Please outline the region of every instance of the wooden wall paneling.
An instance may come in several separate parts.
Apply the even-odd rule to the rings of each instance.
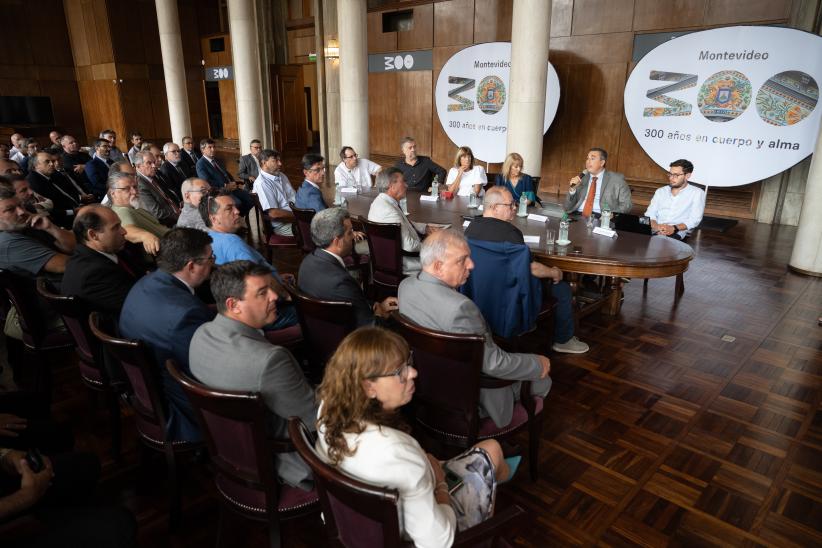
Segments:
[[[149,83],[148,79],[136,80],[124,80],[119,86],[121,105],[124,121],[128,132],[139,131],[147,141],[157,136],[152,109],[152,103],[150,93]]]
[[[474,42],[473,32],[474,28],[474,0],[451,0],[446,2],[438,2],[434,4],[434,46],[469,45]]]
[[[388,13],[388,11],[382,12],[368,12],[367,17],[367,43],[368,53],[374,53],[390,51],[396,51],[398,42],[397,32],[382,32],[382,19],[383,13]]]
[[[87,144],[97,136],[102,129],[110,128],[114,129],[124,142],[127,138],[126,133],[132,128],[126,128],[120,102],[118,86],[110,80],[88,80],[78,82],[78,85],[85,124],[85,135],[78,135],[74,136],[82,143]]]
[[[192,0],[196,5],[196,26],[201,36],[212,35],[228,31],[226,18],[225,22],[226,28],[221,28],[220,10],[221,0]]]
[[[230,36],[227,34],[220,34],[202,37],[201,41],[202,58],[205,62],[205,67],[214,66],[232,65],[231,44]],[[221,52],[210,52],[210,40],[213,38],[220,38],[220,37],[224,38],[225,50]]]
[[[89,41],[91,64],[111,63],[115,61],[112,38],[107,9],[107,2],[104,0],[92,0],[83,4],[83,16],[87,23],[86,28],[86,33],[93,33]]]
[[[225,139],[239,139],[235,89],[233,80],[225,80],[218,82],[222,116],[223,133]]]
[[[574,0],[572,35],[601,34],[628,31],[632,30],[634,6],[634,0]]]
[[[64,9],[69,35],[69,40],[74,61],[75,66],[79,67],[91,65],[89,45],[85,30],[85,24],[82,12],[82,4],[80,0],[64,0]]]
[[[193,79],[190,75],[187,81],[187,90],[191,122],[192,137],[198,140],[209,135],[208,117],[206,107],[205,98],[204,83],[201,76]],[[198,73],[201,73],[198,66]]]
[[[565,102],[565,109],[571,113],[589,110],[619,114],[623,112],[624,90],[627,76],[625,63],[611,63],[607,64],[579,64],[569,65],[568,79],[566,89],[572,92],[564,94]]]
[[[623,117],[621,130],[620,143],[620,154],[618,160],[614,165],[614,168],[623,173],[628,174],[629,179],[653,180],[661,180],[663,169],[658,166],[642,148],[634,136],[626,119]],[[672,161],[677,158],[671,158]]]
[[[763,21],[786,21],[790,14],[791,0],[751,0],[741,3],[737,0],[708,0],[704,25],[722,25]]]
[[[59,81],[43,80],[39,82],[41,94],[49,96],[52,102],[55,125],[61,128],[64,133],[69,132],[73,134],[77,134],[84,130],[84,124],[80,96],[76,81]]]
[[[556,66],[562,64],[587,63],[610,63],[629,62],[631,58],[633,49],[633,32],[628,32],[597,35],[562,37],[550,38],[549,59]]]
[[[430,143],[430,148],[424,154],[429,155],[437,163],[446,168],[451,165],[456,149],[459,145],[452,143],[443,129],[434,104],[432,107],[432,133]],[[451,46],[447,47],[434,47],[433,52],[432,91],[432,96],[442,67],[448,59],[458,51],[464,48],[462,46]],[[415,136],[418,140],[418,151],[419,149],[419,140],[422,136]]]
[[[406,130],[400,126],[398,117],[401,98],[404,93],[400,93],[398,73],[369,73],[369,145],[370,153],[397,156],[399,155],[399,141],[403,136],[396,134]]]
[[[154,125],[154,132],[151,136],[160,147],[166,142],[170,141],[171,137],[170,119],[168,107],[168,102],[164,80],[150,79],[148,82],[151,113],[153,117]]]
[[[16,80],[0,79],[0,95],[31,95],[35,96],[40,94],[40,86],[38,81],[34,79]]]
[[[26,9],[25,19],[20,20],[30,22],[31,29],[26,29],[32,49],[32,64],[37,65],[48,65],[73,67],[74,63],[71,50],[62,0],[41,0],[37,2],[24,2]],[[36,40],[30,40],[33,36]]]
[[[409,31],[397,32],[397,50],[405,50],[428,49],[433,48],[433,42],[434,22],[433,17],[434,11],[433,4],[413,6],[413,28]]]
[[[314,52],[316,48],[314,27],[287,31],[288,53],[288,60],[289,64],[302,64],[309,63],[309,53]],[[320,56],[323,52],[316,52]]]
[[[146,63],[145,50],[145,43],[152,41],[153,36],[146,36],[142,27],[144,14],[149,10],[135,9],[135,2],[108,2],[108,20],[111,31],[111,38],[115,61],[119,63],[134,64]],[[152,8],[151,13],[156,21],[156,11]],[[156,40],[160,40],[158,34]]]
[[[680,28],[684,26],[701,26],[703,22],[707,0],[669,0],[665,2],[659,2],[655,0],[636,0],[634,14],[633,31],[645,31]]]
[[[475,0],[474,31],[474,42],[477,43],[501,41],[511,41],[511,35],[513,0]]]
[[[399,141],[406,133],[415,136],[420,154],[429,155],[431,148],[431,137],[434,106],[433,93],[432,71],[396,72],[398,89],[402,92],[397,94],[397,125],[393,126],[388,149],[399,155]]]
[[[551,24],[550,37],[570,36],[571,32],[574,4],[574,0],[553,0],[551,14]]]

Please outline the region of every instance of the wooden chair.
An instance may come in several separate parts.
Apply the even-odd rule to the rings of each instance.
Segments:
[[[258,221],[258,228],[262,228],[264,238],[261,241],[264,247],[269,262],[273,261],[273,250],[277,248],[297,247],[297,239],[293,236],[279,235],[275,233],[269,219],[262,208],[258,195],[254,192],[250,193],[254,203],[254,207]]]
[[[398,287],[404,276],[402,266],[402,257],[407,256],[418,256],[418,253],[405,252],[401,247],[402,241],[400,224],[379,223],[363,220],[363,226],[368,240],[369,252],[372,259],[372,299],[380,301],[389,296],[397,296]]]
[[[208,387],[183,374],[172,359],[165,364],[172,377],[182,385],[196,412],[207,441],[215,473],[215,482],[222,504],[217,543],[220,547],[224,531],[225,509],[243,517],[268,523],[270,546],[281,546],[280,521],[313,513],[319,509],[317,492],[279,484],[274,465],[274,453],[294,452],[294,447],[289,440],[270,439],[266,429],[268,411],[259,393],[253,392],[219,390]]]
[[[74,297],[57,294],[50,282],[43,277],[38,277],[36,284],[37,292],[60,316],[74,341],[82,383],[89,389],[104,396],[108,409],[112,434],[112,456],[119,461],[121,457],[121,416],[119,402],[119,396],[127,390],[127,386],[113,386],[105,365],[105,357],[101,342],[91,334],[88,318],[90,312]]]
[[[322,381],[325,365],[336,350],[343,338],[356,329],[356,319],[352,303],[321,300],[313,298],[293,288],[289,287],[296,309],[304,338],[309,366],[307,376],[312,384],[318,384]]]
[[[167,432],[166,406],[159,368],[152,353],[142,341],[121,339],[112,335],[112,329],[104,330],[99,314],[93,311],[89,317],[89,324],[93,334],[121,364],[131,384],[132,392],[128,402],[134,412],[135,422],[140,440],[147,448],[160,452],[164,455],[168,474],[168,483],[170,527],[174,531],[179,524],[181,516],[181,498],[178,475],[177,455],[194,451],[203,447],[205,443],[172,440]]]
[[[494,378],[482,374],[484,351],[484,336],[453,334],[427,329],[394,312],[392,316],[398,324],[397,330],[409,344],[414,354],[414,361],[418,374],[413,404],[416,424],[431,438],[443,444],[464,449],[473,446],[477,441],[490,438],[497,439],[509,437],[527,426],[529,433],[529,465],[532,482],[538,480],[539,446],[541,437],[543,398],[531,395],[531,383],[525,380],[521,384],[520,401],[515,403],[511,422],[500,429],[491,419],[478,417],[480,389],[493,389],[509,387],[517,381]]]
[[[327,535],[331,546],[344,546],[348,548],[396,548],[409,545],[400,537],[399,512],[399,492],[395,489],[371,485],[355,479],[322,460],[314,448],[315,441],[304,423],[297,416],[289,419],[289,435],[299,454],[312,470],[321,502]],[[516,530],[524,520],[525,510],[515,505],[497,513],[491,519],[464,531],[459,531],[454,538],[454,547],[483,546],[508,546],[502,538]]]

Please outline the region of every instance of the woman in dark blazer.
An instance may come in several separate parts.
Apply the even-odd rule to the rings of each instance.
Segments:
[[[528,206],[533,205],[536,198],[536,190],[533,178],[529,175],[522,172],[523,164],[523,158],[519,154],[514,152],[509,154],[506,158],[502,169],[502,173],[497,174],[495,182],[497,186],[503,186],[511,193],[515,203],[519,202],[521,196],[525,195],[528,201]]]

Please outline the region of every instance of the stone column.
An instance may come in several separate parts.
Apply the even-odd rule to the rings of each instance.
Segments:
[[[155,0],[163,66],[169,113],[172,141],[178,144],[182,144],[182,136],[191,135],[191,125],[186,83],[186,76],[181,38],[177,0]]]
[[[338,0],[337,5],[340,53],[339,74],[341,138],[343,145],[352,146],[361,157],[369,154],[367,36],[366,27],[367,23],[366,0]],[[329,150],[329,155],[337,152]]]
[[[240,151],[244,150],[253,139],[263,140],[262,99],[262,87],[259,62],[259,53],[257,47],[257,29],[253,0],[228,0],[229,24],[230,31],[238,123]]]
[[[822,277],[822,222],[822,167],[822,127],[820,127],[817,143],[812,157],[799,219],[798,228],[789,265],[792,270],[802,273]]]
[[[327,159],[330,166],[336,166],[339,162],[338,152],[342,146],[340,128],[340,100],[339,59],[328,59],[323,56],[317,61],[318,75],[318,83],[320,104],[321,148],[322,153]],[[337,18],[337,0],[315,0],[317,7],[315,13],[321,14],[322,24],[317,27],[317,51],[324,53],[324,49],[333,39],[338,45]]]
[[[551,2],[543,0],[514,0],[512,22],[512,48],[508,103],[509,109],[507,144],[507,153],[518,152],[524,158],[524,171],[534,176],[540,176],[544,133],[543,131],[551,16]]]

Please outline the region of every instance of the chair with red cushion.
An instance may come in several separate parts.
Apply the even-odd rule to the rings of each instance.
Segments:
[[[119,460],[121,456],[121,418],[119,402],[119,395],[123,393],[126,387],[122,386],[113,387],[105,366],[105,359],[101,343],[91,332],[88,320],[89,312],[75,297],[59,295],[47,279],[39,277],[36,284],[38,294],[59,314],[74,341],[82,383],[95,392],[103,394],[107,403],[112,433],[112,455]]]
[[[499,379],[482,374],[484,350],[484,337],[480,335],[453,334],[427,329],[394,312],[392,316],[398,324],[397,329],[413,350],[415,367],[419,372],[415,385],[416,389],[413,402],[416,423],[431,438],[445,445],[466,448],[473,446],[478,440],[508,438],[527,426],[529,433],[529,470],[532,481],[538,480],[539,448],[542,426],[543,398],[531,395],[531,384],[527,381],[521,382],[520,400],[515,403],[511,422],[500,429],[491,419],[478,417],[480,389],[495,389],[508,387],[518,381]]]
[[[404,276],[402,268],[402,256],[418,256],[418,253],[405,252],[401,246],[402,238],[400,225],[391,223],[378,223],[365,220],[362,223],[368,240],[369,250],[372,262],[372,276],[373,300],[380,301],[389,296],[397,296],[398,287]]]
[[[113,334],[113,326],[105,325],[97,312],[92,312],[89,316],[89,325],[93,334],[122,365],[131,386],[131,393],[128,402],[134,412],[135,422],[140,440],[146,447],[164,454],[167,468],[169,485],[169,523],[172,530],[178,527],[181,515],[181,499],[178,476],[177,456],[182,453],[190,453],[203,447],[205,443],[176,440],[171,439],[167,431],[166,408],[163,386],[158,368],[153,354],[142,341],[117,338]]]
[[[250,194],[254,202],[254,207],[259,220],[257,229],[262,228],[264,238],[261,242],[264,246],[269,262],[273,261],[273,250],[277,248],[293,247],[297,247],[297,239],[293,236],[279,235],[275,233],[271,224],[270,220],[262,208],[258,195],[252,192]]]
[[[331,546],[344,546],[348,548],[398,547],[410,545],[400,537],[399,512],[399,494],[397,490],[368,484],[353,478],[322,460],[314,448],[315,439],[305,425],[297,416],[289,419],[289,435],[297,451],[313,472],[322,507],[327,535]],[[497,513],[491,518],[464,531],[456,532],[453,547],[474,546],[509,546],[502,537],[512,534],[524,522],[525,510],[515,505]]]
[[[272,439],[267,435],[266,424],[268,410],[260,394],[255,392],[219,390],[211,388],[182,373],[172,359],[165,364],[172,377],[182,385],[199,419],[207,441],[215,473],[215,483],[224,508],[249,519],[268,523],[270,546],[280,546],[280,521],[313,513],[319,509],[317,492],[279,484],[274,465],[274,454],[296,450],[290,441]],[[221,512],[217,546],[221,545],[225,513]]]

